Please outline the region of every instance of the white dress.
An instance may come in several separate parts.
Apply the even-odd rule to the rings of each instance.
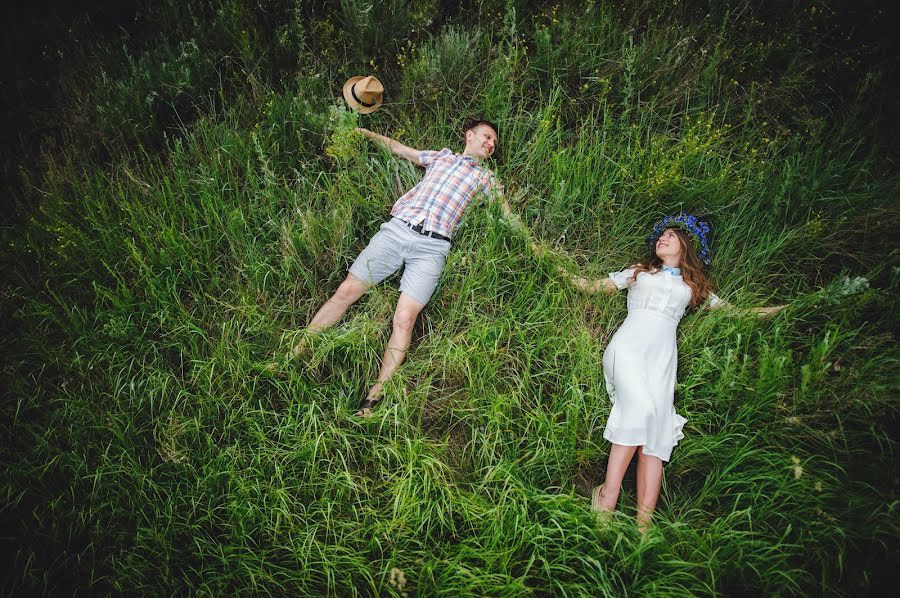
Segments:
[[[668,461],[673,448],[683,436],[682,429],[687,420],[675,412],[674,398],[677,364],[676,329],[690,302],[692,292],[682,277],[661,271],[652,274],[644,272],[630,286],[626,285],[635,271],[632,267],[621,272],[610,273],[609,277],[619,289],[628,288],[627,301],[628,315],[611,340],[603,356],[603,368],[607,389],[613,404],[603,437],[612,443],[629,446],[643,446],[643,453]],[[710,305],[714,305],[720,300],[711,294]]]

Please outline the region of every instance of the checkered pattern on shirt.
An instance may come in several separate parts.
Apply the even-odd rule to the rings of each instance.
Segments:
[[[426,170],[424,177],[413,188],[398,199],[392,208],[391,215],[414,225],[422,223],[424,229],[450,238],[458,226],[466,209],[476,193],[481,192],[489,196],[495,192],[502,194],[502,190],[491,171],[483,167],[472,157],[453,153],[448,147],[438,151],[421,151],[420,161]]]

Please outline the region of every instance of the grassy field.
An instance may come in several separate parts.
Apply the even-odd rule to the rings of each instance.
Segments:
[[[122,28],[100,32],[84,17],[46,46],[60,66],[52,103],[26,111],[43,140],[3,157],[11,206],[2,227],[2,524],[5,594],[64,593],[522,596],[866,595],[894,586],[898,562],[898,291],[900,287],[895,55],[879,46],[881,7],[848,3],[640,2],[531,3],[343,0],[326,5],[287,1],[185,3],[169,0],[144,4]],[[718,294],[739,307],[789,303],[788,309],[767,320],[718,311],[687,316],[680,326],[677,409],[690,420],[665,472],[659,512],[646,538],[635,530],[632,475],[612,523],[603,526],[590,514],[587,493],[602,477],[608,446],[601,434],[610,407],[599,360],[626,311],[624,296],[580,296],[557,272],[557,266],[598,276],[641,258],[647,232],[659,216],[682,208],[707,214],[714,225],[712,275]],[[372,291],[334,328],[311,340],[310,356],[290,361],[290,349],[399,196],[421,173],[352,133],[357,123],[421,149],[462,148],[461,123],[475,113],[500,122],[500,145],[492,166],[528,231],[513,230],[493,203],[471,206],[434,298],[417,322],[412,351],[371,421],[350,415],[375,378],[398,294],[396,277]],[[365,117],[347,113],[337,99],[344,79],[374,73],[387,87],[383,109]],[[533,255],[532,238],[556,249],[551,255]]]

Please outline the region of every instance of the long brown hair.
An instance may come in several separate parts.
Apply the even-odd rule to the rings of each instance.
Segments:
[[[699,309],[706,301],[712,290],[712,285],[697,254],[695,247],[687,233],[680,229],[672,228],[681,243],[682,249],[682,256],[680,266],[683,280],[691,288],[691,300],[689,306],[691,312]],[[653,273],[659,271],[663,265],[663,261],[656,255],[655,243],[650,249],[650,255],[644,260],[634,265],[635,271],[628,284],[633,283],[641,272]]]

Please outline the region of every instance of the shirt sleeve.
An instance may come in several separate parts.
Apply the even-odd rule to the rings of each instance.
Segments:
[[[622,290],[626,288],[629,280],[634,274],[636,268],[629,268],[618,272],[613,272],[609,273],[609,279],[613,282],[617,289]]]
[[[426,170],[432,166],[436,160],[452,154],[452,151],[448,148],[444,148],[440,151],[426,150],[421,151],[419,158],[420,162],[426,169]]]

